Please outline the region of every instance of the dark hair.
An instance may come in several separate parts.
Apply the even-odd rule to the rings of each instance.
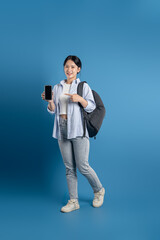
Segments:
[[[78,57],[73,55],[71,55],[67,56],[67,57],[64,61],[63,66],[65,66],[65,65],[68,60],[72,60],[76,65],[82,69],[82,65],[81,61]],[[78,71],[77,75],[79,73]]]

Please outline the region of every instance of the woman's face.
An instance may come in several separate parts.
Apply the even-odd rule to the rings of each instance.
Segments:
[[[75,80],[77,78],[77,74],[80,70],[80,66],[79,68],[72,60],[68,60],[65,65],[64,67],[64,71],[66,76],[68,80],[73,80],[71,79]]]

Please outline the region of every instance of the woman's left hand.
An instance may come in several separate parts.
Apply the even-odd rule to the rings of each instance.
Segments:
[[[64,95],[66,95],[70,96],[71,101],[74,102],[80,102],[82,98],[80,95],[76,94],[69,94],[65,93]]]

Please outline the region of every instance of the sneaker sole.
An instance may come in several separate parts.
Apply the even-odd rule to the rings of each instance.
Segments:
[[[61,212],[65,213],[77,210],[80,208],[80,207],[81,206],[77,207],[71,210],[62,210],[61,208]]]

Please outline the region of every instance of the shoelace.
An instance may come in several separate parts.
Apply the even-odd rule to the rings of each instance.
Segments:
[[[68,204],[75,203],[76,203],[76,201],[71,199],[69,201],[68,199]]]
[[[100,192],[98,192],[94,194],[94,200],[98,200],[99,202],[101,195],[102,197],[102,193]]]

